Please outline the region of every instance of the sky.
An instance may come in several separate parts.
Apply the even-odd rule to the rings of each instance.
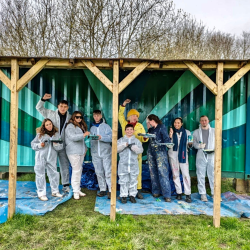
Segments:
[[[196,20],[201,20],[208,28],[222,31],[223,32],[230,33],[239,36],[241,35],[242,31],[246,31],[250,32],[250,0],[173,0],[177,10],[178,9],[182,9],[196,18]]]

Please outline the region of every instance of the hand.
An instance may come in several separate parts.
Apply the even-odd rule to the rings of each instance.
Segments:
[[[91,133],[87,131],[83,134],[84,136],[85,137],[91,135],[89,134]]]
[[[128,147],[128,143],[126,143],[126,147]]]
[[[42,99],[47,100],[51,98],[51,94],[48,94],[46,92]]]
[[[123,106],[127,106],[125,105],[131,102],[131,100],[130,99],[126,99],[123,103]]]
[[[99,135],[97,136],[99,137],[98,140],[101,140],[102,137]]]
[[[201,143],[200,145],[199,143],[199,148],[202,149],[204,149],[206,145],[205,143]]]
[[[42,149],[45,145],[45,143],[43,141],[41,144]]]
[[[172,138],[173,134],[173,130],[174,129],[170,128],[169,133],[169,137]]]

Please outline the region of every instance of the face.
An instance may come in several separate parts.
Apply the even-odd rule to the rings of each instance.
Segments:
[[[138,116],[136,115],[130,115],[132,116],[128,116],[130,117],[128,118],[130,122],[135,123],[137,120],[138,122]]]
[[[81,114],[79,112],[77,115],[76,113],[75,120],[77,123],[80,123],[82,120],[83,119]]]
[[[52,131],[53,127],[52,122],[50,121],[46,121],[45,123],[45,127],[48,131]]]
[[[58,109],[61,114],[63,115],[67,112],[69,107],[67,106],[69,105],[63,104],[62,103],[58,105]]]
[[[153,120],[150,121],[151,120],[149,120],[149,121],[150,126],[154,127],[158,124]]]
[[[133,135],[134,131],[135,130],[131,127],[127,127],[129,128],[126,128],[125,132],[126,136],[131,137]]]
[[[179,129],[178,130],[182,127],[183,124],[180,119],[176,119],[174,122],[174,125],[175,129]]]
[[[206,127],[209,123],[209,119],[207,117],[204,117],[200,118],[200,123],[202,127]]]
[[[102,114],[93,114],[93,117],[96,123],[100,123],[99,122],[102,118]]]

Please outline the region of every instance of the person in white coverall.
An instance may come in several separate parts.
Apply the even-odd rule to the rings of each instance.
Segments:
[[[193,134],[193,145],[198,151],[196,157],[196,171],[198,182],[198,187],[199,193],[201,196],[201,200],[205,202],[207,201],[205,182],[205,180],[206,172],[208,177],[212,196],[213,198],[214,190],[214,152],[210,154],[205,154],[203,150],[205,149],[214,150],[215,146],[215,132],[214,128],[211,128],[209,124],[209,120],[207,116],[201,116],[200,119],[200,124],[199,129],[196,129]]]
[[[56,127],[55,127],[50,119],[44,119],[42,123],[41,127],[37,128],[37,134],[35,138],[31,143],[31,148],[36,151],[35,156],[35,164],[34,169],[36,176],[36,183],[38,198],[43,201],[47,201],[48,199],[46,195],[46,186],[45,169],[47,170],[47,174],[49,179],[52,193],[52,196],[59,197],[63,197],[59,192],[59,172],[57,172],[57,151],[63,150],[63,144],[51,142],[51,140],[60,140],[60,136]]]
[[[182,198],[182,188],[180,180],[180,171],[181,169],[183,179],[184,187],[184,192],[186,196],[186,202],[190,203],[191,201],[191,184],[189,171],[188,152],[188,138],[191,134],[189,130],[187,130],[183,127],[183,123],[182,118],[179,117],[174,120],[173,124],[173,128],[174,129],[170,128],[169,136],[171,139],[171,141],[175,144],[173,148],[168,149],[169,162],[171,166],[173,176],[173,180],[175,185],[177,196],[177,200],[181,200]]]
[[[112,198],[111,197],[111,155],[112,147],[111,149],[112,135],[112,131],[110,125],[106,124],[103,118],[100,110],[94,110],[93,115],[94,121],[90,130],[90,134],[93,135],[99,136],[99,140],[91,140],[91,150],[92,160],[97,178],[100,191],[96,196],[102,197],[106,195],[107,185],[108,187],[108,199]]]
[[[82,166],[86,152],[87,152],[87,148],[85,144],[84,138],[90,134],[87,130],[87,126],[83,118],[83,116],[79,111],[75,111],[66,127],[65,132],[65,136],[66,152],[72,167],[72,171],[71,184],[73,189],[74,195],[74,199],[79,200],[80,196],[85,196],[86,194],[81,192],[80,184],[82,173]]]
[[[118,172],[120,188],[120,195],[122,204],[127,202],[127,196],[129,195],[130,200],[132,203],[136,203],[135,199],[137,192],[137,179],[139,172],[138,158],[138,154],[141,154],[143,151],[142,143],[133,135],[134,131],[134,128],[132,124],[127,124],[125,127],[125,135],[117,141],[117,150],[120,158],[118,166]]]
[[[47,100],[51,98],[51,94],[45,94],[41,100],[37,103],[36,108],[39,113],[45,118],[49,118],[58,129],[62,140],[64,143],[65,131],[65,127],[68,121],[70,120],[71,116],[68,111],[69,105],[68,107],[68,102],[65,100],[60,101],[58,105],[58,109],[56,111],[50,110],[45,108],[44,105]],[[65,149],[62,149],[58,154],[60,169],[61,176],[61,180],[63,187],[63,191],[68,192],[69,192],[70,188],[69,187],[69,162]],[[65,146],[65,142],[64,144],[64,148]]]

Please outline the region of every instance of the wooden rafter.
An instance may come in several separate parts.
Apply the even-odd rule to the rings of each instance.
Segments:
[[[217,95],[217,87],[215,83],[198,67],[195,63],[191,62],[184,61],[184,62],[193,74],[204,84],[205,84],[208,89],[215,95]]]
[[[82,60],[82,62],[102,83],[112,92],[113,92],[113,85],[111,81],[96,67],[96,65],[89,60]]]
[[[234,86],[234,84],[240,80],[250,69],[250,62],[247,63],[247,64],[240,69],[225,83],[223,87],[223,94],[225,94],[230,88]]]
[[[3,73],[1,69],[0,70],[0,81],[2,81],[10,90],[11,85],[11,81],[8,76],[5,76],[7,75]]]
[[[49,59],[41,59],[33,66],[18,80],[17,85],[17,90],[18,92],[31,80],[42,70],[49,61]]]
[[[119,95],[136,77],[151,63],[148,61],[144,61],[146,62],[142,62],[131,72],[129,72],[131,73],[119,83]]]

